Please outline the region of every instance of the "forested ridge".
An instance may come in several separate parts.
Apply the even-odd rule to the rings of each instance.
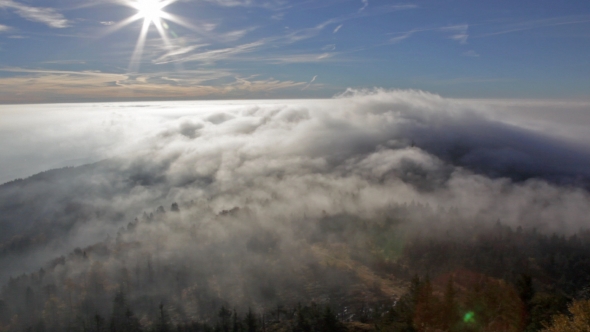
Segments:
[[[77,249],[33,273],[10,277],[0,296],[0,330],[9,331],[371,331],[538,331],[549,325],[553,315],[565,313],[569,305],[589,298],[590,232],[582,230],[569,236],[543,233],[533,228],[511,227],[501,222],[483,223],[456,218],[453,210],[438,210],[422,204],[394,205],[373,218],[363,219],[357,216],[324,214],[321,218],[305,221],[309,227],[299,228],[279,219],[276,230],[256,220],[256,211],[238,207],[216,213],[197,203],[188,202],[144,213],[112,236],[92,246]]]

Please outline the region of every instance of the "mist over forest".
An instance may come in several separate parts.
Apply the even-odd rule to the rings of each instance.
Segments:
[[[419,90],[348,90],[334,99],[275,102],[225,102],[191,109],[191,104],[162,103],[142,109],[141,105],[98,104],[87,114],[61,113],[54,128],[41,128],[37,163],[59,163],[72,157],[90,161],[80,166],[52,169],[0,185],[0,331],[200,330],[239,331],[390,331],[537,331],[551,323],[551,316],[566,312],[568,303],[588,298],[590,259],[590,145],[584,139],[536,129],[513,117],[499,118],[485,102],[452,100]],[[61,156],[53,143],[68,137],[73,138],[68,156]],[[110,107],[109,120],[92,116]],[[56,152],[56,160],[46,161],[43,150]],[[20,143],[28,133],[13,133]]]

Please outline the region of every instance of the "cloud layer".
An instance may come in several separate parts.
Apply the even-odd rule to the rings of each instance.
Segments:
[[[65,28],[70,26],[70,22],[61,14],[51,8],[47,8],[28,6],[12,0],[0,0],[0,8],[9,8],[14,10],[16,14],[27,20],[44,24],[53,28]]]
[[[350,90],[333,100],[143,103],[35,106],[11,106],[13,113],[4,111],[7,119],[29,130],[2,131],[15,142],[5,148],[2,155],[12,156],[13,164],[8,166],[81,164],[92,160],[111,159],[94,165],[51,173],[1,187],[4,214],[1,222],[6,226],[3,241],[23,232],[32,236],[48,226],[43,250],[34,249],[26,261],[36,265],[51,255],[94,243],[134,217],[159,205],[169,206],[172,202],[205,204],[213,214],[239,207],[260,214],[260,220],[295,220],[342,214],[371,218],[394,205],[416,202],[445,210],[457,209],[462,219],[481,222],[501,220],[512,225],[521,225],[547,231],[574,232],[585,225],[590,214],[590,198],[587,191],[590,175],[590,156],[586,144],[549,136],[522,126],[523,121],[513,117],[494,121],[489,104],[482,101],[458,101],[419,91]],[[27,154],[15,155],[18,144]]]

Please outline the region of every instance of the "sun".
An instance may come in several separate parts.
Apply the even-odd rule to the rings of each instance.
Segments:
[[[177,16],[164,11],[165,8],[178,0],[122,0],[121,3],[136,10],[135,14],[120,22],[110,27],[106,33],[110,33],[139,20],[143,20],[143,22],[129,66],[129,72],[133,73],[138,71],[142,56],[146,40],[150,27],[154,26],[162,39],[164,48],[172,48],[168,34],[171,32],[172,36],[176,36],[175,32],[169,31],[170,27],[166,22],[168,21],[173,22],[188,28],[194,30],[193,26]]]
[[[139,11],[136,15],[144,19],[144,23],[150,24],[151,23],[158,24],[163,16],[165,16],[165,13],[162,9],[168,5],[169,3],[158,0],[139,0],[130,4]]]

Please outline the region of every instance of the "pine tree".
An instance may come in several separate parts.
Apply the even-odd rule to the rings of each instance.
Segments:
[[[157,326],[157,331],[160,332],[168,332],[171,330],[170,327],[170,319],[164,307],[163,303],[160,303],[159,308],[159,314]]]
[[[139,321],[131,310],[128,306],[126,302],[125,297],[123,292],[119,291],[116,295],[114,299],[113,305],[113,309],[110,326],[110,330],[113,332],[133,332],[138,331],[141,329]]]
[[[246,332],[255,332],[258,330],[257,327],[257,323],[256,316],[252,311],[250,307],[245,318],[245,320]]]
[[[220,327],[223,332],[228,332],[230,331],[231,321],[232,312],[226,308],[222,304],[222,306],[218,314]]]

